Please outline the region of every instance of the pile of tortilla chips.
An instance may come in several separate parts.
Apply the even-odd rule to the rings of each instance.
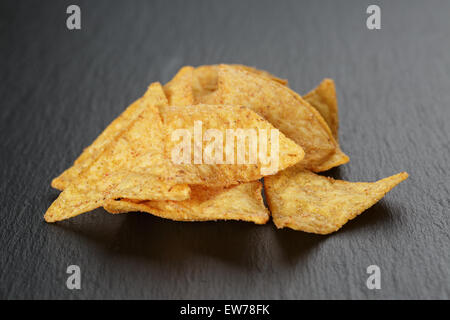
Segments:
[[[99,135],[97,139],[83,151],[73,165],[52,181],[52,187],[63,191],[45,213],[45,221],[52,222],[67,219],[100,207],[111,213],[145,212],[161,217],[179,221],[242,220],[264,225],[271,217],[278,228],[286,227],[307,232],[322,234],[332,233],[381,199],[392,188],[409,176],[405,172],[374,182],[349,182],[332,179],[316,174],[348,162],[349,158],[341,149],[338,142],[338,107],[333,79],[326,79],[316,88],[302,97],[290,89],[286,80],[278,78],[267,72],[241,65],[227,65],[223,64],[181,68],[172,80],[163,86],[159,83],[152,83],[144,95],[133,103]],[[171,138],[179,129],[192,128],[200,120],[204,130],[209,128],[224,132],[229,129],[279,130],[278,143],[279,163],[275,171],[264,174],[263,163],[232,163],[174,162],[171,157],[175,144]],[[194,148],[205,150],[209,145],[193,141]],[[264,205],[262,196],[263,182],[268,208]],[[268,140],[269,148],[274,140]]]

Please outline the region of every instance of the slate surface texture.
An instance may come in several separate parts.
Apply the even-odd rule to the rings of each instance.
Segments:
[[[1,134],[0,175],[0,298],[116,299],[159,298],[389,299],[450,298],[449,196],[450,100],[450,1],[80,1],[69,1],[0,1],[0,130]],[[83,149],[132,101],[142,95],[148,84],[154,81],[167,82],[182,65],[212,64],[217,62],[240,63],[264,69],[289,80],[294,90],[304,94],[328,76],[336,80],[340,109],[340,141],[351,162],[327,174],[350,181],[372,181],[402,171],[410,172],[410,177],[376,205],[333,235],[321,236],[288,230],[278,230],[270,223],[264,226],[235,222],[182,223],[163,220],[147,214],[110,215],[101,209],[61,223],[45,224],[43,214],[59,193],[50,187],[51,179],[67,168]],[[81,9],[82,30],[71,31],[66,28],[66,7],[77,3]],[[82,289],[71,291],[66,288],[66,267],[73,264],[81,266]],[[366,8],[374,2],[381,7],[381,30],[368,30]],[[381,290],[368,290],[366,267],[373,264],[381,268]]]

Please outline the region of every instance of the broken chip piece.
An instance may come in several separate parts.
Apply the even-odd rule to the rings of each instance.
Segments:
[[[324,177],[298,167],[292,167],[277,174],[277,175],[264,178],[265,192],[274,223],[279,228],[287,227],[296,230],[320,234],[328,234],[339,230],[344,224],[375,204],[389,191],[408,177],[407,173],[403,172],[375,182],[350,182]]]

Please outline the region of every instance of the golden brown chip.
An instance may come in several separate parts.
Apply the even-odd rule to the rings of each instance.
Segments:
[[[329,79],[325,79],[319,86],[304,97],[318,112],[324,115],[324,118],[332,129],[332,133],[337,142],[338,119],[336,94],[333,80]],[[216,90],[218,89],[218,83],[219,65],[206,65],[198,67],[194,70],[194,81],[196,84],[194,87],[194,99],[195,103],[217,103],[220,99]],[[348,156],[343,153],[338,145],[336,151],[323,161],[320,165],[316,165],[315,171],[320,172],[347,163],[349,160]],[[242,65],[230,65],[252,73],[268,80],[273,80],[286,86],[288,82],[278,78],[265,71]]]
[[[216,91],[218,87],[218,83],[219,65],[204,65],[196,68],[194,70],[193,91],[195,104],[201,103],[205,99],[204,97]],[[289,81],[277,77],[264,70],[259,70],[255,68],[242,65],[235,64],[234,67],[240,69],[253,73],[261,77],[271,80],[275,81],[283,85],[287,85]]]
[[[56,189],[63,190],[94,162],[98,157],[109,145],[118,136],[141,114],[146,105],[142,103],[142,98],[132,104],[101,133],[89,147],[85,148],[81,155],[76,159],[73,165],[52,181],[51,186]]]
[[[341,150],[333,137],[330,129],[318,111],[289,88],[278,83],[239,68],[226,65],[220,65],[219,73],[218,90],[202,98],[205,103],[214,104],[243,105],[248,107],[266,119],[287,136],[303,148],[305,152],[305,157],[301,164],[306,168],[315,171],[324,171],[333,167],[336,163],[340,164],[348,162],[348,157]]]
[[[338,128],[339,124],[338,115],[338,107],[335,86],[333,79],[324,79],[317,87],[302,97],[308,102],[316,109],[317,109],[327,123],[331,130],[334,138],[338,141]]]
[[[164,199],[181,200],[188,199],[190,195],[190,188],[186,185],[170,185],[164,180],[157,177],[149,176],[143,176],[139,174],[131,173],[119,173],[114,174],[110,177],[99,182],[86,180],[76,181],[68,186],[51,205],[47,211],[44,217],[47,222],[54,222],[64,220],[93,210],[102,206],[107,200],[124,197],[136,197],[158,199]],[[141,190],[142,187],[146,188]]]
[[[253,67],[246,66],[246,65],[235,64],[231,66],[233,66],[258,75],[265,78],[275,81],[281,84],[282,85],[288,85],[288,80],[286,79],[282,79],[273,75],[270,73],[264,70],[257,69]]]
[[[314,171],[317,172],[322,172],[349,162],[349,157],[341,150],[339,145],[338,145],[334,153],[320,164],[321,165],[317,165]]]
[[[173,134],[181,130],[186,131],[190,136],[188,140],[188,150],[199,150],[199,160],[196,164],[195,151],[191,152],[186,159],[176,165],[172,172],[175,176],[172,181],[177,183],[196,184],[202,184],[208,186],[226,186],[240,182],[245,182],[257,180],[266,175],[273,174],[297,163],[304,157],[303,149],[286,137],[268,122],[254,112],[245,107],[214,105],[195,105],[197,106],[175,107],[171,106],[159,108],[167,134],[164,139],[168,152],[172,155],[176,153],[183,139],[173,138]],[[216,143],[223,147],[216,159],[214,154],[205,151],[214,149]],[[271,156],[271,160],[266,163],[260,158],[261,153]],[[255,149],[251,149],[249,143],[250,137],[254,137],[256,142]],[[260,150],[266,140],[267,144],[266,154]],[[196,143],[195,139],[196,135],[195,128],[201,133]],[[246,155],[240,161],[237,154]],[[227,144],[232,152],[226,153]],[[244,146],[243,153],[239,151],[240,146]],[[276,142],[278,142],[278,153],[276,149]],[[210,139],[205,139],[210,134]],[[206,155],[213,155],[207,158]],[[272,136],[275,132],[277,136]]]
[[[194,105],[193,86],[193,74],[194,68],[190,66],[186,66],[181,68],[171,81],[164,85],[164,91],[167,97],[169,105],[176,106]]]
[[[170,176],[171,170],[170,163],[165,156],[163,124],[159,112],[159,107],[167,105],[167,101],[160,83],[154,83],[149,88],[145,96],[138,102],[144,104],[142,113],[114,140],[80,176],[63,191],[46,212],[45,217],[46,221],[52,222],[66,219],[91,210],[101,206],[105,200],[125,197],[148,200],[152,199],[159,200],[182,200],[188,198],[190,190],[187,185],[177,185],[173,182],[167,181],[163,177]]]
[[[287,227],[297,230],[320,234],[328,234],[336,231],[341,228],[344,224],[372,206],[394,187],[409,176],[405,172],[371,183],[342,181],[321,176],[294,166],[273,176],[264,178],[265,192],[275,225],[279,228]]]
[[[75,161],[73,166],[64,171],[61,175],[54,179],[51,184],[53,188],[63,190],[85,170],[93,163],[102,152],[119,135],[139,116],[145,107],[145,103],[141,103],[142,98],[133,103],[101,133],[89,147],[85,148],[81,155]],[[193,68],[188,66],[180,69],[173,79],[164,86],[164,90],[172,106],[173,105],[191,105],[194,103],[192,89],[192,78]]]
[[[320,113],[329,126],[337,143],[338,141],[338,129],[339,125],[338,114],[338,107],[336,94],[334,81],[331,79],[324,79],[317,88],[314,89],[303,97],[308,102]],[[330,157],[317,167],[317,172],[324,171],[329,169],[346,163],[349,161],[349,157],[345,155],[338,145],[336,152]]]
[[[149,201],[136,203],[136,201],[128,199],[119,201],[109,201],[104,207],[109,213],[121,213],[137,211],[150,213],[157,216],[178,221],[198,221],[221,220],[239,220],[253,222],[257,224],[263,224],[267,222],[269,218],[269,213],[263,202],[261,194],[262,189],[262,185],[260,181],[245,183],[230,187],[207,188],[203,186],[192,186],[191,198],[183,201]]]

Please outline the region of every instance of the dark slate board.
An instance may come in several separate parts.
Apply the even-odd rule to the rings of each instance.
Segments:
[[[450,1],[375,1],[382,8],[382,30],[370,32],[366,27],[366,9],[371,1],[120,1],[14,1],[0,2],[0,93],[1,151],[0,298],[273,298],[277,299],[330,298],[450,298],[449,222],[450,78]],[[278,230],[271,224],[260,226],[238,222],[178,223],[157,218],[147,214],[109,215],[101,209],[58,224],[46,225],[42,215],[59,193],[50,187],[50,180],[71,164],[76,157],[124,107],[142,94],[149,83],[169,80],[181,65],[209,64],[219,62],[241,63],[266,69],[290,81],[291,87],[304,94],[327,76],[337,81],[341,123],[340,138],[343,148],[351,157],[351,162],[330,172],[332,176],[352,181],[377,179],[405,170],[412,175],[379,203],[332,236],[321,236],[288,230]],[[66,6],[79,3],[82,11],[82,31],[69,31],[66,27]],[[80,265],[82,275],[82,290],[71,291],[66,288],[66,267],[72,264]],[[366,267],[372,263],[381,267],[382,289],[371,291],[366,288]]]

